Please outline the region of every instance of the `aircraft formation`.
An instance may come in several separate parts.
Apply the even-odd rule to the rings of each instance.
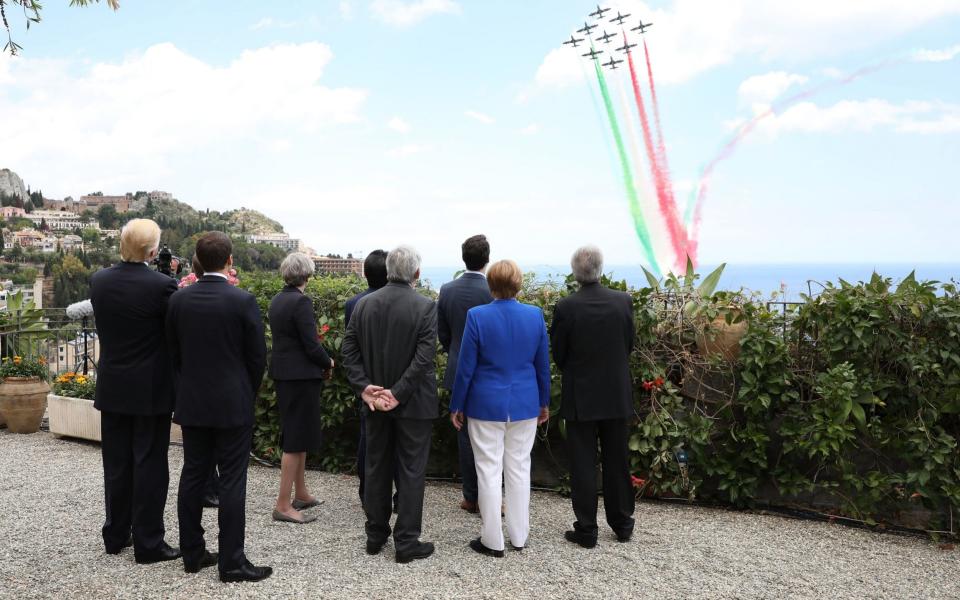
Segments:
[[[609,44],[616,39],[617,33],[609,33],[604,29],[603,34],[594,36],[592,31],[597,28],[601,22],[609,22],[622,27],[631,14],[622,14],[618,11],[615,17],[607,19],[606,14],[611,8],[601,8],[598,3],[595,10],[589,13],[588,17],[596,20],[598,22],[591,24],[585,21],[582,28],[576,30],[576,34],[582,34],[581,39],[572,34],[569,40],[564,41],[563,45],[569,45],[575,48],[584,41],[590,40],[591,46],[590,51],[581,55],[599,62],[603,66],[615,70],[623,60],[610,56],[610,60],[606,62],[600,62],[604,50],[598,50],[592,47],[592,40],[601,41],[605,44]],[[640,19],[639,24],[629,30],[645,34],[646,30],[652,27],[653,23],[645,23]],[[636,44],[631,44],[624,40],[623,45],[614,51],[629,54]]]

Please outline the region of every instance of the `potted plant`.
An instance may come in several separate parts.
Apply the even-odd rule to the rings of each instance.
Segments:
[[[722,264],[703,278],[699,285],[694,285],[699,277],[695,272],[692,263],[688,257],[685,275],[681,278],[671,273],[661,284],[653,274],[644,269],[648,281],[655,290],[665,292],[672,296],[676,302],[682,306],[682,316],[694,323],[694,340],[699,353],[705,357],[718,356],[729,362],[735,362],[740,354],[740,342],[746,332],[747,324],[744,320],[742,311],[743,301],[741,293],[715,292],[721,276],[726,265]]]
[[[33,433],[38,431],[46,408],[47,393],[51,390],[45,380],[48,374],[46,362],[42,357],[38,359],[25,358],[18,355],[3,357],[0,363],[0,375],[3,381],[0,385],[0,410],[3,414],[9,430],[16,433]]]
[[[93,401],[97,383],[93,377],[79,373],[67,372],[60,375],[54,380],[52,393],[48,395],[49,424],[50,432],[58,436],[66,436],[96,441],[101,441],[101,424],[99,412],[95,409]]]

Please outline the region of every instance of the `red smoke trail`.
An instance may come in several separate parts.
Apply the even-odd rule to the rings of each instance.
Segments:
[[[652,71],[649,51],[644,38],[643,42],[649,83],[656,130],[659,167],[661,171],[666,177],[666,181],[670,186],[671,200],[672,198],[672,182],[669,176],[669,168],[667,162],[667,158],[661,124],[658,99]]]
[[[689,252],[687,232],[679,220],[667,177],[662,172],[658,154],[654,147],[648,118],[643,100],[633,59],[632,53],[627,52],[629,67],[633,89],[643,131],[644,144],[650,161],[652,177],[654,181],[659,208],[666,222],[671,244],[675,255],[675,267],[681,268],[685,264],[685,259]],[[624,43],[628,42],[624,31]]]
[[[717,165],[731,156],[741,141],[747,137],[756,127],[759,122],[778,113],[796,103],[814,96],[829,89],[846,85],[862,77],[902,61],[888,60],[880,63],[862,68],[843,78],[825,82],[797,93],[773,104],[769,109],[759,114],[741,126],[735,135],[722,147],[720,151],[706,166],[702,171],[698,188],[691,231],[691,243],[695,246],[702,219],[702,209],[707,192],[710,178]]]

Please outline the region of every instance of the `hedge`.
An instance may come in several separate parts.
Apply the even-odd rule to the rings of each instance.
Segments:
[[[690,274],[638,289],[604,278],[604,284],[634,296],[638,346],[632,360],[636,412],[630,441],[631,463],[638,494],[687,498],[746,507],[771,504],[824,507],[867,522],[908,522],[919,513],[924,528],[946,528],[960,502],[960,460],[956,451],[960,425],[960,296],[955,282],[916,281],[912,273],[895,286],[892,279],[874,275],[869,282],[828,284],[822,292],[795,305],[771,303],[746,292],[713,292],[718,272],[695,287],[696,275]],[[347,471],[355,467],[359,404],[339,368],[323,392],[324,451],[312,459],[324,470]],[[366,285],[360,278],[326,276],[311,279],[307,287],[329,350],[338,358],[344,332],[343,304]],[[256,406],[255,452],[267,461],[279,460],[279,418],[272,381],[265,381]],[[540,477],[564,488],[563,422],[556,416],[538,437],[534,455],[547,463]],[[450,476],[456,471],[456,438],[446,418],[447,393],[441,389],[441,416],[434,428],[431,473]],[[549,325],[555,301],[576,289],[574,282],[539,282],[529,274],[519,300],[542,307]],[[278,276],[254,273],[241,275],[241,285],[256,295],[265,319],[269,302],[283,285]],[[737,327],[745,329],[736,357],[705,351],[719,329]],[[551,413],[559,409],[560,377],[554,365]],[[438,350],[437,369],[441,374],[447,357]]]

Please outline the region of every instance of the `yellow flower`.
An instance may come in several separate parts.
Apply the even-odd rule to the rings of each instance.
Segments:
[[[82,376],[77,376],[75,380],[76,383],[81,384],[86,383],[87,381],[86,377]]]
[[[2,360],[2,362],[6,362],[10,359],[7,357],[3,357]]]
[[[19,356],[15,356],[17,357],[14,357],[14,364],[21,364],[22,361],[20,357]]]

